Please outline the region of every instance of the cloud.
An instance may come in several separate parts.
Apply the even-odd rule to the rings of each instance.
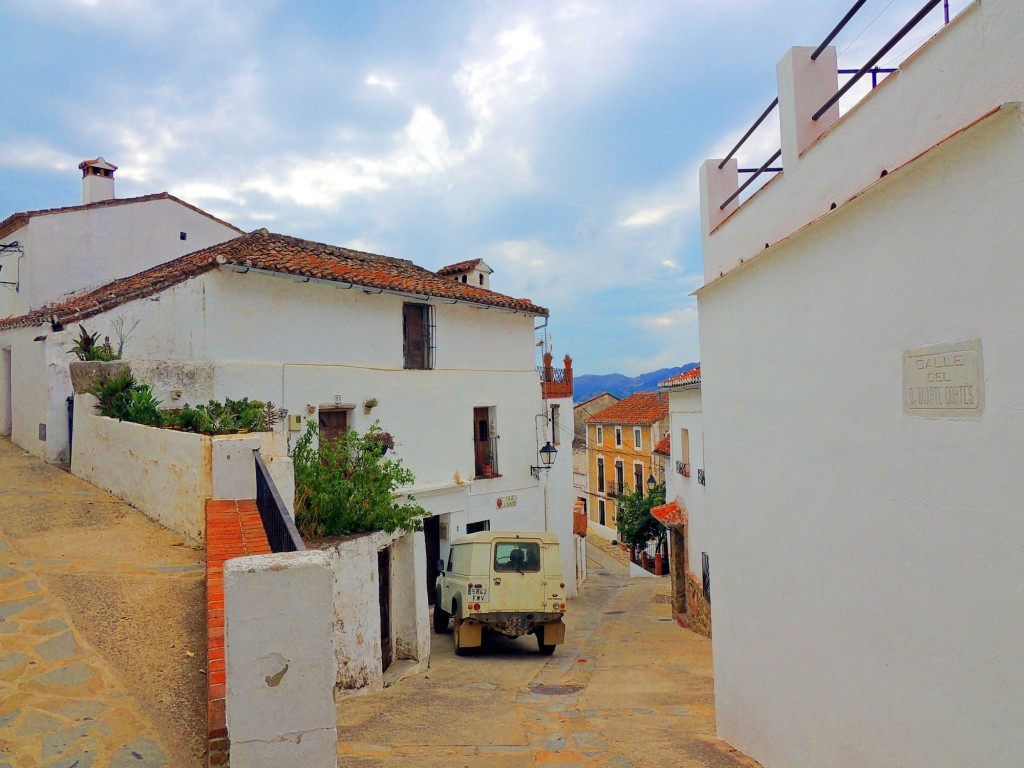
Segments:
[[[637,228],[653,226],[664,222],[691,208],[688,203],[677,203],[642,209],[637,211],[621,221],[621,226]]]
[[[0,165],[11,167],[57,171],[65,171],[77,168],[83,158],[78,158],[35,140],[13,140],[0,144]]]
[[[398,85],[397,81],[389,77],[370,74],[365,80],[366,84],[373,87],[379,87],[393,94],[397,91]]]

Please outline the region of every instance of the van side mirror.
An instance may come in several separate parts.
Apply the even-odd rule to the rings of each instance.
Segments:
[[[443,573],[445,570],[445,562],[442,558],[437,561],[437,567],[438,571]]]

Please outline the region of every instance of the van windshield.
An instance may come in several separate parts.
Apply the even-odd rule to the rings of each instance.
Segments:
[[[526,542],[497,542],[494,548],[494,571],[499,572],[538,572],[540,568],[540,547],[538,543]]]

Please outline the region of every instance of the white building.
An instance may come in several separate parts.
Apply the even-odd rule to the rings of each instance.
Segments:
[[[709,599],[710,571],[710,546],[704,488],[705,473],[701,400],[701,368],[697,367],[659,383],[659,388],[669,393],[669,430],[667,436],[669,456],[665,469],[665,504],[651,512],[669,528],[670,559],[673,584],[673,610],[684,618],[690,628],[706,635],[711,634],[711,616]]]
[[[714,657],[718,735],[767,766],[1018,766],[1024,754],[1024,515],[1024,354],[1024,232],[1021,227],[1024,192],[1024,5],[1017,0],[984,0],[971,5],[846,115],[827,111],[818,125],[810,117],[837,88],[834,51],[811,63],[811,48],[793,48],[778,66],[783,171],[744,204],[719,207],[736,187],[736,165],[707,161],[701,173],[705,284],[698,290],[707,474],[706,496],[714,581]]]
[[[571,453],[543,470],[539,450],[551,437],[553,406],[569,412],[572,393],[543,390],[534,363],[534,319],[548,315],[541,307],[417,267],[412,262],[271,234],[261,229],[0,322],[0,347],[12,350],[6,372],[17,384],[0,392],[0,411],[12,412],[15,426],[44,412],[34,392],[55,388],[65,374],[78,322],[104,334],[114,318],[125,315],[138,324],[126,352],[134,367],[150,365],[157,396],[169,405],[248,397],[271,401],[289,410],[295,435],[310,418],[328,432],[349,428],[363,430],[376,420],[397,439],[396,451],[418,480],[411,492],[434,515],[427,528],[428,556],[445,556],[449,539],[482,528],[554,531],[566,545],[562,548],[566,575],[576,573],[572,531]],[[29,442],[35,435],[16,427],[14,442]]]
[[[242,231],[167,193],[124,199],[114,199],[114,166],[99,158],[82,163],[83,205],[17,213],[0,222],[0,319],[19,317],[73,293],[133,274],[190,252],[237,237]],[[67,399],[71,394],[66,347],[57,349],[44,338],[52,333],[48,324],[38,327],[31,337],[15,342],[0,333],[0,434],[11,434],[13,441],[27,451],[51,463],[69,464]],[[112,334],[109,327],[95,329]]]

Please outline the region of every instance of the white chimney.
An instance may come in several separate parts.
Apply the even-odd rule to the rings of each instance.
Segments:
[[[78,167],[82,172],[82,196],[83,204],[87,204],[101,201],[114,199],[114,173],[118,167],[108,163],[102,156],[95,159],[83,161]]]

